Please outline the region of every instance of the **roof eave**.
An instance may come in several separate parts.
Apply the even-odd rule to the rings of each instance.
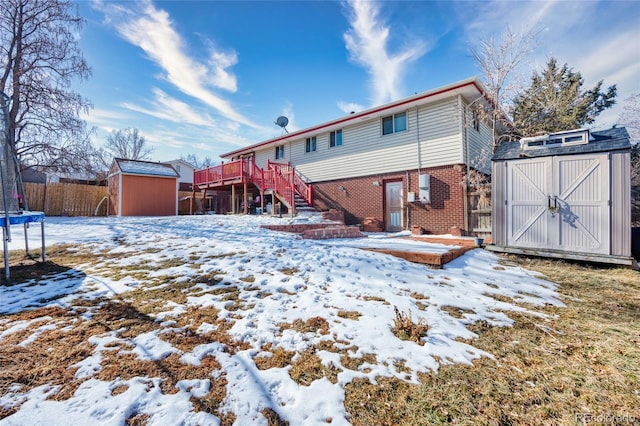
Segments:
[[[458,92],[459,94],[463,94],[465,88],[475,89],[476,96],[486,96],[486,90],[480,81],[477,77],[474,77],[444,86],[380,106],[372,108],[327,122],[255,144],[220,155],[221,158],[227,159],[252,152],[259,148],[265,148],[269,146],[291,141],[316,134],[321,131],[329,131],[340,128],[352,123],[364,121],[381,116],[386,113],[391,113],[395,110],[406,109],[424,104],[427,99],[431,102],[436,102],[441,99],[454,95]]]

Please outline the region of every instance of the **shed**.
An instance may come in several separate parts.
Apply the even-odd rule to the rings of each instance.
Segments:
[[[591,132],[585,129],[556,133],[500,144],[492,159],[492,244],[486,248],[496,251],[627,265],[635,265],[631,253],[630,156],[630,139],[625,127],[615,127],[607,130]]]
[[[171,165],[167,164],[115,158],[108,175],[109,197],[109,203],[108,214],[122,216],[155,216],[176,215],[178,206],[177,185],[178,173]]]

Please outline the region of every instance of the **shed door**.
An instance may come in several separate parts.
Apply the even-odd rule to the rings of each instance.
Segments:
[[[558,214],[554,218],[558,223],[554,228],[558,230],[557,241],[558,247],[564,250],[589,253],[609,254],[610,248],[610,237],[609,233],[610,211],[608,204],[609,198],[609,167],[608,154],[590,154],[570,156],[560,156],[554,158],[554,170],[557,186],[553,195],[557,197]]]
[[[402,181],[397,181],[395,182],[385,182],[385,217],[386,231],[391,232],[397,232],[403,230],[402,213],[403,208],[402,203]]]
[[[564,250],[585,253],[609,254],[609,228],[610,214],[608,205],[609,195],[609,166],[607,154],[586,154],[519,160],[507,163],[507,244],[512,246],[532,248]]]
[[[539,248],[548,247],[550,243],[549,234],[548,196],[551,192],[551,171],[553,163],[551,157],[533,159],[517,160],[507,163],[507,228],[507,244],[511,246]]]

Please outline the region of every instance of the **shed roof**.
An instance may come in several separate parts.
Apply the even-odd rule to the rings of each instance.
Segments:
[[[615,127],[605,130],[591,132],[589,142],[585,144],[546,147],[542,147],[534,149],[522,149],[519,141],[505,142],[498,146],[495,153],[492,158],[492,161],[497,161],[526,158],[533,158],[560,155],[567,155],[587,153],[604,152],[619,150],[630,149],[630,139],[627,130],[623,127]]]
[[[168,164],[143,161],[115,158],[114,160],[121,172],[125,174],[129,174],[164,177],[174,177],[178,179],[179,175],[172,165]]]

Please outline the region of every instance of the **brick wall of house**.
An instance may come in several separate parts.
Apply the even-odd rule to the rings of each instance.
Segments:
[[[314,205],[318,210],[336,209],[344,212],[345,223],[349,225],[362,223],[368,218],[374,218],[384,223],[384,181],[403,181],[403,195],[406,202],[407,192],[415,192],[417,199],[419,191],[419,174],[416,169],[404,172],[376,175],[318,183],[314,183]],[[407,228],[414,225],[421,226],[426,232],[436,234],[450,233],[451,227],[456,226],[464,228],[464,194],[462,182],[464,173],[464,165],[454,165],[422,169],[421,173],[431,174],[431,204],[416,203],[404,203],[406,210],[402,217]],[[408,209],[409,223],[406,222]]]

